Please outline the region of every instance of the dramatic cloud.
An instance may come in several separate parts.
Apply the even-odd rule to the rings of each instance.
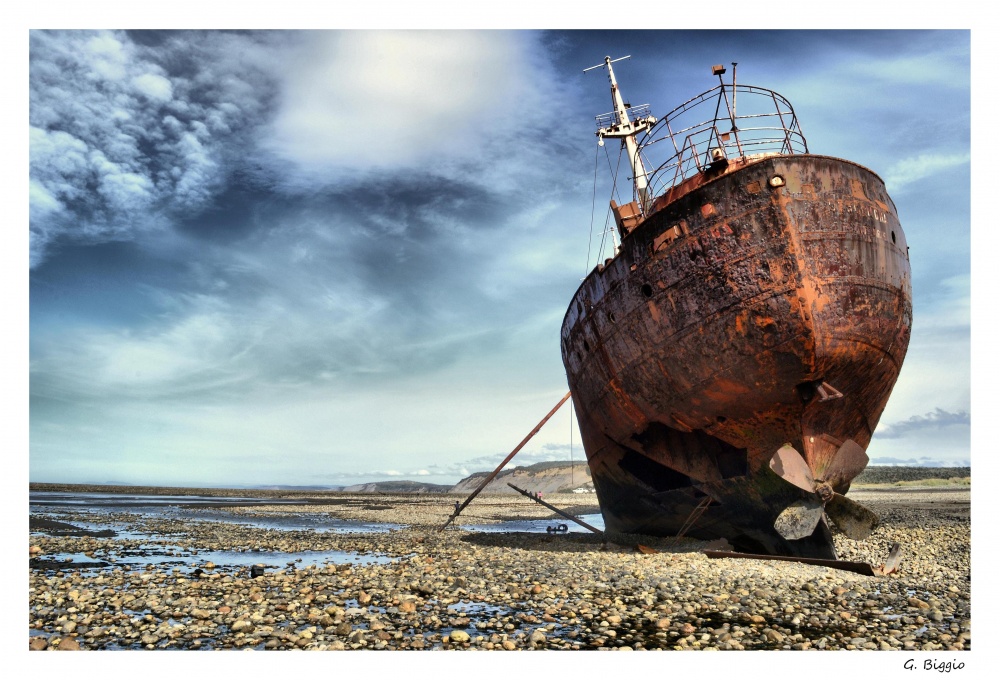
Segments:
[[[915,432],[931,429],[937,430],[953,426],[961,426],[967,428],[970,424],[970,418],[968,412],[951,413],[938,408],[934,411],[921,416],[914,416],[904,421],[893,423],[878,429],[874,435],[877,438],[898,438],[909,435]]]
[[[140,44],[125,32],[57,31],[31,31],[30,108],[32,267],[42,263],[50,246],[61,238],[90,242],[132,238],[145,231],[165,228],[165,221],[204,207],[226,179],[234,142],[257,122],[272,85],[263,53],[268,51],[267,34],[257,38],[216,33],[177,36],[155,41],[154,48]],[[234,58],[229,51],[235,48],[242,58]]]
[[[146,136],[121,152],[133,153],[142,140],[160,139],[155,159],[142,157],[132,165],[139,171],[116,179],[100,206],[127,219],[112,233],[106,223],[74,225],[96,239],[136,237],[136,221],[154,222],[158,207],[162,236],[142,240],[187,263],[184,281],[146,288],[147,313],[140,324],[126,328],[78,327],[72,352],[57,338],[39,334],[34,344],[33,388],[37,394],[182,399],[214,391],[217,399],[237,398],[272,387],[359,383],[352,376],[394,376],[431,371],[466,354],[504,348],[513,334],[544,323],[556,330],[563,303],[574,284],[565,274],[584,259],[565,245],[566,233],[549,223],[557,180],[538,186],[536,173],[558,174],[554,159],[541,164],[533,151],[494,157],[479,147],[522,114],[519,107],[540,99],[516,78],[521,63],[539,59],[524,50],[534,42],[529,34],[490,34],[484,42],[461,32],[442,35],[420,72],[441,85],[434,95],[395,85],[398,69],[408,84],[428,36],[405,33],[305,34],[302,46],[288,46],[283,38],[182,34],[147,39],[156,48],[134,44],[126,34],[101,34],[93,38],[133,56],[124,71],[152,69],[143,59],[157,57],[172,79],[173,109],[156,121],[139,105],[125,118],[147,117]],[[388,55],[388,82],[371,70],[350,89],[362,101],[394,96],[375,111],[413,104],[417,113],[396,123],[394,144],[409,145],[417,156],[434,149],[438,162],[416,175],[382,167],[382,155],[344,147],[370,137],[342,133],[335,117],[354,115],[336,77],[328,83],[291,68],[275,104],[281,143],[297,138],[303,145],[283,147],[284,162],[263,154],[260,165],[247,169],[234,149],[253,142],[269,115],[245,90],[249,82],[264,79],[261,51],[335,75],[352,72],[356,51]],[[64,132],[39,130],[36,210],[42,217],[60,210],[58,190],[75,191],[85,180],[87,144]],[[480,145],[424,146],[417,132],[440,118],[459,121],[476,119]],[[273,174],[293,164],[301,169],[320,162],[386,172],[375,186],[347,176],[334,186],[323,172],[302,174],[296,187]],[[69,50],[61,33],[37,37],[38,62],[45,64]],[[283,117],[290,111],[327,120],[322,140]],[[441,176],[443,165],[472,155],[490,159],[451,179]],[[41,253],[59,222],[41,219],[35,240]],[[256,56],[237,70],[222,53],[223,46]],[[172,166],[167,186],[152,182],[165,158]],[[159,76],[142,80],[144,90],[167,93]],[[509,165],[502,183],[484,179],[504,163]],[[408,164],[406,153],[385,156],[384,165]],[[194,206],[210,197],[213,203],[201,211],[177,211],[179,205]],[[50,101],[53,84],[39,81],[40,100]],[[91,145],[104,142],[116,128],[92,136]],[[219,82],[218,88],[203,92],[192,83]],[[233,130],[241,124],[256,131],[239,137]],[[141,80],[121,75],[126,90]],[[511,185],[523,190],[515,203],[510,200]],[[200,59],[183,58],[189,44]],[[462,61],[432,56],[461,53]],[[273,183],[294,193],[274,193]],[[467,90],[476,84],[484,97]]]
[[[740,51],[741,71],[791,97],[814,149],[881,168],[892,184],[913,262],[914,334],[902,374],[882,421],[910,427],[884,426],[868,451],[873,458],[968,457],[968,424],[909,423],[933,404],[947,414],[969,413],[970,321],[968,186],[967,34],[933,32],[794,32],[268,31],[35,31],[30,32],[31,479],[99,482],[107,476],[155,483],[303,483],[378,475],[446,482],[495,467],[566,391],[558,334],[567,302],[594,262],[607,215],[606,165],[616,163],[617,148],[597,148],[592,115],[609,110],[606,76],[581,71],[624,44],[638,55],[618,73],[633,101],[649,101],[659,115],[712,83],[707,71],[722,49]],[[511,466],[584,457],[576,426],[565,407],[513,460]]]

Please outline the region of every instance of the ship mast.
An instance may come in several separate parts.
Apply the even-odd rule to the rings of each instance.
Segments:
[[[612,60],[609,55],[605,57],[604,63],[585,69],[584,72],[603,67],[607,68],[614,108],[607,126],[599,128],[596,133],[602,145],[604,137],[622,139],[631,162],[635,187],[643,213],[647,213],[649,200],[647,188],[648,184],[647,174],[639,155],[635,137],[656,123],[656,118],[652,115],[631,120],[629,116],[629,107],[624,103],[611,63],[631,58],[627,56]]]

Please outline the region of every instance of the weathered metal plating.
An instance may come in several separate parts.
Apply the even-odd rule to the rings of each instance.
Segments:
[[[617,255],[586,277],[569,306],[562,326],[562,354],[592,474],[608,530],[673,536],[706,495],[712,500],[688,535],[709,539],[721,536],[743,551],[835,559],[830,530],[823,521],[807,539],[785,540],[773,529],[781,510],[806,494],[771,472],[767,464],[777,449],[788,442],[803,455],[818,481],[845,440],[867,447],[902,365],[909,339],[912,311],[909,262],[905,237],[883,181],[870,170],[847,160],[805,153],[769,153],[757,158],[740,156],[685,177],[650,199],[649,211],[616,208],[622,241]],[[850,480],[823,491],[846,494]]]

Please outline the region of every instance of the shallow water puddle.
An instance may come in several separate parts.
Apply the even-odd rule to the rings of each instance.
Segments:
[[[511,608],[507,607],[492,605],[482,602],[467,602],[463,601],[455,604],[448,605],[448,610],[464,614],[470,618],[490,618],[496,616],[503,616],[511,614]]]
[[[311,566],[320,567],[330,564],[353,564],[365,566],[388,563],[395,559],[386,555],[366,554],[344,551],[304,551],[292,553],[264,551],[193,551],[176,546],[150,545],[138,555],[135,550],[127,550],[125,555],[111,551],[106,554],[94,553],[93,558],[81,553],[57,553],[44,555],[36,567],[48,571],[86,570],[86,573],[95,575],[104,571],[126,567],[130,570],[141,570],[148,566],[173,567],[185,573],[204,568],[209,561],[215,565],[214,571],[225,572],[260,565],[266,570],[293,568],[299,569]]]
[[[582,526],[564,518],[556,519],[518,520],[507,521],[494,524],[471,524],[457,523],[464,530],[488,533],[522,532],[539,533],[549,533],[553,535],[559,535],[567,533],[593,533]],[[579,515],[579,519],[594,527],[603,531],[605,528],[603,516],[599,513]],[[556,529],[565,526],[567,531],[550,531],[550,529]]]
[[[220,511],[216,512],[191,512],[181,511],[171,516],[177,519],[189,519],[193,521],[214,521],[256,528],[288,531],[295,530],[303,530],[321,533],[384,533],[402,529],[402,525],[385,523],[378,523],[344,520],[319,514],[291,513],[286,516],[281,515],[248,517]]]
[[[129,507],[124,511],[138,518],[146,519],[183,521],[193,524],[217,522],[267,530],[292,531],[310,531],[318,533],[385,533],[402,529],[404,525],[345,520],[318,513],[313,514],[301,512],[263,516],[244,516],[221,510],[192,510],[166,506],[156,507]],[[94,507],[74,508],[72,516],[49,508],[33,508],[32,513],[39,517],[64,522],[95,533],[105,529],[115,530],[117,538],[135,538],[143,535],[131,530],[126,522],[121,519],[122,508]],[[161,535],[171,535],[182,534],[184,530],[157,532]],[[78,519],[80,515],[87,515],[92,521]],[[115,519],[108,517],[115,512]]]
[[[32,491],[29,495],[30,506],[49,507],[96,507],[115,508],[158,507],[184,505],[273,505],[301,503],[292,499],[267,499],[247,497],[204,496],[190,495],[156,495],[47,492]]]
[[[238,567],[248,567],[261,564],[266,568],[278,568],[293,567],[297,569],[312,566],[320,567],[329,564],[354,564],[364,566],[389,563],[396,559],[385,555],[366,554],[344,551],[305,551],[293,553],[267,552],[204,551],[198,553],[197,558],[202,564],[206,561],[211,561],[219,567],[233,566]]]

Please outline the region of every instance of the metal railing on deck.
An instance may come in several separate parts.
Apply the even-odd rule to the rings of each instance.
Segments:
[[[622,123],[617,112],[613,111],[607,113],[601,114],[595,117],[598,131]],[[634,106],[626,109],[629,121],[635,121],[651,116],[649,104]]]
[[[669,113],[639,139],[639,153],[644,165],[648,169],[649,197],[655,198],[689,178],[706,170],[713,162],[723,157],[729,160],[742,158],[751,160],[777,154],[808,153],[807,142],[800,129],[797,118],[788,100],[772,90],[750,85],[720,85],[689,100]]]

